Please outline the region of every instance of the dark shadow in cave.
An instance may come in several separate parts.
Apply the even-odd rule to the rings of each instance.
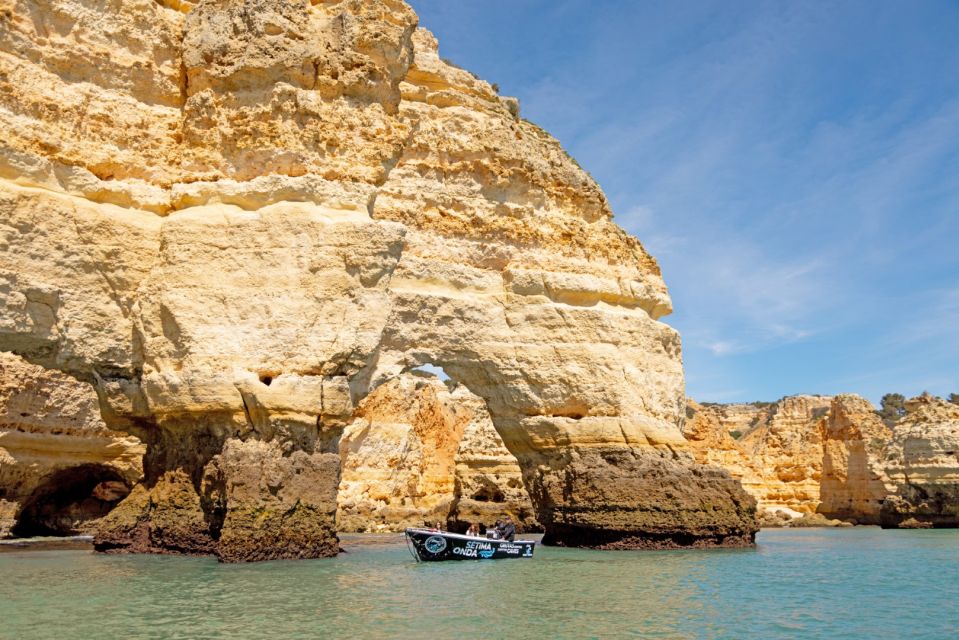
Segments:
[[[90,463],[60,470],[47,477],[24,502],[11,533],[17,537],[76,535],[83,532],[83,525],[106,515],[129,493],[129,486],[115,470],[104,465]]]

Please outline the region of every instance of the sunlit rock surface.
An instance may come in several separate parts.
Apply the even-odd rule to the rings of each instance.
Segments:
[[[20,536],[89,533],[97,520],[117,504],[142,477],[142,458],[145,448],[135,437],[109,430],[101,418],[96,395],[92,386],[55,371],[46,370],[9,353],[0,353],[0,537],[16,534]]]
[[[881,510],[881,523],[883,527],[959,527],[959,406],[931,396],[924,395],[906,402],[907,415],[894,426],[894,435],[887,454],[886,471],[890,480],[896,487],[895,493],[886,497]]]
[[[959,406],[925,394],[906,402],[906,414],[891,426],[886,426],[870,402],[851,393],[832,397],[798,396],[746,410],[750,405],[700,405],[690,400],[684,432],[698,460],[726,468],[756,498],[765,524],[817,525],[844,523],[881,524],[885,527],[953,527],[959,525],[959,455]],[[737,418],[752,413],[748,423]]]
[[[137,436],[147,445],[143,482],[104,520],[95,540],[99,549],[212,553],[231,561],[335,554],[341,437],[371,390],[424,363],[436,364],[486,404],[491,422],[518,463],[537,518],[553,543],[627,547],[750,544],[755,531],[754,502],[728,474],[696,465],[680,432],[685,400],[679,335],[659,320],[671,306],[657,263],[636,240],[617,227],[601,189],[546,132],[519,117],[517,101],[498,96],[489,84],[439,59],[435,40],[399,0],[289,1],[256,0],[172,1],[14,0],[0,14],[0,166],[0,348],[95,385],[106,426]]]
[[[825,516],[861,524],[878,524],[880,508],[885,497],[895,489],[895,484],[888,477],[884,459],[893,433],[880,419],[871,403],[857,395],[843,394],[833,398],[828,416],[823,422],[823,462],[820,493],[821,501],[817,511]]]
[[[440,522],[444,529],[465,530],[472,521],[490,524],[503,515],[510,514],[521,530],[537,529],[531,502],[523,484],[521,470],[492,425],[484,402],[459,384],[453,390],[435,377],[405,374],[382,385],[370,393],[358,407],[356,420],[346,428],[341,442],[342,472],[338,496],[337,524],[340,531],[385,531]]]

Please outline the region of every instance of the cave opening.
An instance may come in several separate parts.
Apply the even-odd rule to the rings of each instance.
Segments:
[[[128,494],[130,489],[126,481],[112,468],[98,464],[84,464],[55,472],[43,481],[23,504],[11,533],[17,537],[78,535],[87,532],[91,523],[107,514]]]
[[[472,499],[479,502],[486,502],[501,503],[505,502],[506,497],[504,493],[494,486],[485,486],[472,494]]]

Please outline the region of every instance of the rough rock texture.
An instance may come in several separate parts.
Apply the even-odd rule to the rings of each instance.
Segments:
[[[827,413],[832,402],[831,397],[802,395],[784,398],[769,408],[767,416],[741,437],[739,442],[763,470],[763,483],[757,488],[756,499],[768,510],[784,508],[803,513],[815,513],[820,502],[823,458],[823,434],[819,422]]]
[[[828,416],[822,421],[823,437],[823,455],[819,505],[816,511],[827,517],[862,524],[878,524],[880,507],[887,494],[894,490],[884,467],[884,458],[892,433],[882,422],[871,403],[859,396],[844,394],[833,398]]]
[[[817,526],[847,522],[859,524],[879,524],[879,509],[885,497],[896,489],[884,469],[886,450],[892,435],[869,402],[858,396],[845,394],[833,397],[813,396],[788,397],[765,406],[749,405],[701,405],[689,400],[687,412],[689,417],[683,430],[700,462],[717,465],[729,471],[757,501],[764,526]],[[742,435],[737,441],[728,434],[738,430]]]
[[[439,522],[445,527],[464,530],[472,520],[492,521],[506,513],[512,514],[521,531],[535,528],[532,505],[523,485],[520,468],[495,431],[483,401],[460,385],[452,391],[436,377],[405,374],[383,384],[370,393],[357,408],[357,419],[345,430],[340,444],[342,471],[338,496],[337,524],[340,531],[384,531]]]
[[[723,432],[737,439],[768,421],[771,412],[776,403],[753,403],[749,404],[735,403],[730,404],[704,403],[700,406],[697,402],[694,407],[695,411],[705,412],[710,421],[714,421]],[[688,403],[695,402],[688,398]]]
[[[474,522],[486,527],[505,514],[510,515],[519,532],[540,531],[542,526],[536,521],[534,509],[523,481],[522,470],[494,428],[485,404],[461,386],[453,392],[453,402],[468,402],[473,416],[465,428],[454,458],[455,466],[454,500],[449,518],[449,525],[452,530],[464,531]]]
[[[614,222],[603,192],[546,132],[519,118],[516,101],[498,96],[488,84],[440,60],[435,41],[400,0],[206,0],[195,3],[167,0],[4,0],[0,16],[0,164],[0,347],[95,384],[106,423],[146,442],[145,479],[97,533],[98,548],[218,553],[225,561],[334,554],[340,435],[369,389],[430,361],[486,402],[493,424],[517,459],[547,539],[570,544],[676,545],[750,542],[756,527],[752,501],[728,475],[696,466],[679,431],[684,403],[679,335],[659,320],[671,307],[656,261]]]
[[[741,407],[751,407],[751,405],[713,405],[703,406],[689,398],[687,402],[687,419],[683,427],[683,434],[689,442],[694,456],[699,463],[716,466],[727,470],[735,478],[740,481],[746,491],[758,499],[766,493],[764,469],[761,464],[749,454],[744,446],[730,435],[731,432],[743,432],[754,425],[751,418],[747,420],[739,420],[746,412],[737,410]],[[731,415],[735,418],[732,421],[726,418]],[[763,507],[760,501],[758,506]]]
[[[687,419],[682,429],[697,461],[726,469],[757,501],[761,518],[767,524],[784,518],[793,519],[816,513],[821,503],[824,449],[824,421],[833,402],[833,398],[821,396],[792,396],[773,403],[734,404],[698,403],[691,399],[687,401]]]
[[[927,395],[907,401],[907,415],[894,426],[894,435],[887,454],[886,472],[897,491],[885,498],[881,508],[881,525],[885,528],[898,528],[959,527],[959,406]]]
[[[96,520],[116,504],[142,476],[142,458],[145,448],[135,437],[109,430],[102,421],[94,388],[61,373],[30,364],[11,354],[0,352],[0,538],[13,532],[23,535],[88,532]]]

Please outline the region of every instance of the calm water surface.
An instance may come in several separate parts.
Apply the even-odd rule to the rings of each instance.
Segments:
[[[0,553],[0,638],[505,638],[522,639],[643,637],[652,638],[956,638],[959,633],[959,530],[897,531],[858,528],[762,531],[756,551],[604,552],[537,547],[533,561],[515,561],[415,564],[399,538],[346,538],[348,552],[335,559],[224,566],[211,559],[146,556],[101,556],[88,551],[64,550]]]

